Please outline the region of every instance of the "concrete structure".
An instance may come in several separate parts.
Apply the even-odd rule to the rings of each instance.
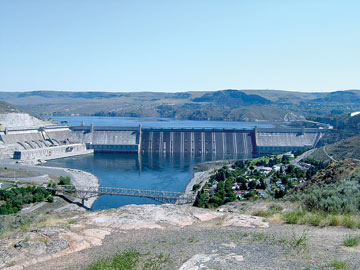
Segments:
[[[278,153],[282,152],[312,148],[316,146],[322,135],[322,133],[327,131],[323,129],[308,129],[300,128],[264,129],[260,129],[256,128],[254,131],[255,135],[256,147],[256,154]]]
[[[0,132],[0,154],[25,160],[38,159],[43,159],[89,153],[85,150],[91,150],[95,152],[112,153],[146,153],[163,155],[198,156],[210,155],[217,159],[224,159],[230,156],[237,158],[248,158],[255,154],[265,154],[312,148],[316,146],[323,132],[327,132],[326,129],[280,128],[231,129],[221,128],[170,128],[166,129],[133,127],[99,127],[93,125],[89,126],[69,127],[51,127],[32,129],[6,129]]]
[[[68,157],[73,156],[93,153],[93,151],[86,148],[85,144],[72,144],[70,145],[63,145],[43,148],[26,150],[16,151],[14,153],[14,159],[29,161],[46,160]]]
[[[256,128],[251,130],[247,129],[205,128],[169,128],[165,129],[155,128],[141,128],[109,127],[96,127],[92,126],[71,127],[73,133],[72,140],[77,142],[86,143],[89,149],[93,149],[97,152],[144,153],[157,153],[160,155],[186,154],[195,155],[221,155],[225,156],[229,155],[234,156],[242,155],[247,156],[254,154],[264,154],[281,152],[311,148],[315,147],[326,129],[284,128]]]
[[[92,149],[96,152],[100,152],[109,153],[113,152],[124,153],[138,153],[140,150],[140,145],[141,127],[137,128],[108,127],[96,127],[92,125],[91,126],[71,127],[72,131],[71,137],[73,141],[86,144],[88,149]]]
[[[90,153],[93,151],[87,150],[85,144],[72,141],[72,131],[67,127],[45,127],[47,128],[39,127],[41,128],[17,129],[9,129],[7,127],[4,131],[0,131],[0,158],[13,158],[23,160],[33,160],[31,161],[44,160],[70,156]]]
[[[254,138],[250,130],[237,129],[233,129],[213,128],[215,129],[192,128],[188,129],[184,128],[175,128],[171,129],[142,129],[141,148],[141,152],[152,152],[162,154],[171,154],[178,153],[183,154],[198,155],[215,154],[236,155],[241,153],[246,154],[250,154],[254,152]]]

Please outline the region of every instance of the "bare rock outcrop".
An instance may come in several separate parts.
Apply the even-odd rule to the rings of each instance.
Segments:
[[[31,265],[49,260],[96,246],[102,245],[104,238],[114,232],[126,232],[134,230],[148,230],[155,229],[164,230],[176,227],[183,227],[204,222],[214,222],[218,226],[260,227],[265,228],[269,226],[262,218],[239,214],[226,212],[221,212],[188,206],[166,205],[130,205],[114,210],[108,210],[97,212],[76,213],[79,215],[72,219],[67,220],[69,225],[65,226],[54,226],[37,229],[35,228],[29,232],[23,233],[18,233],[10,236],[0,241],[0,268],[3,267],[8,270],[13,270],[24,269]],[[207,255],[199,256],[188,262],[182,269],[193,269],[187,266],[196,264],[204,259]],[[221,258],[224,260],[240,258],[240,255],[232,254],[237,257]],[[212,254],[209,258],[213,259],[215,258]]]

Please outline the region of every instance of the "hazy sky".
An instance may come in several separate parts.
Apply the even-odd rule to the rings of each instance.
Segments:
[[[276,89],[310,91],[338,90],[360,88],[360,0],[354,0],[188,0],[93,0],[0,0],[0,91],[53,90],[148,91],[169,91],[235,89]]]

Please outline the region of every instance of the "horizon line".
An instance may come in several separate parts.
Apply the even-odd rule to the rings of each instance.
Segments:
[[[32,92],[67,92],[84,93],[88,92],[101,93],[175,93],[198,92],[208,92],[225,91],[229,90],[242,91],[279,91],[286,92],[309,93],[327,93],[345,91],[360,91],[360,89],[349,89],[327,90],[314,90],[316,91],[307,90],[303,91],[299,90],[295,90],[273,89],[243,89],[229,88],[224,89],[220,89],[202,90],[177,90],[173,91],[169,90],[167,91],[145,90],[134,91],[128,90],[55,90],[51,89],[31,90],[13,90],[15,91],[7,90],[0,90],[0,92],[7,93],[14,93],[21,92],[19,93]]]

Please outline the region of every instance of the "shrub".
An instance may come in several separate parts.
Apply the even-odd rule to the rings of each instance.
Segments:
[[[332,226],[339,226],[341,224],[341,220],[339,216],[335,215],[331,215],[329,218],[329,225]]]
[[[109,259],[101,259],[87,267],[88,270],[94,270],[111,269],[126,270],[130,270],[135,269],[141,255],[140,253],[134,250],[129,250],[131,251],[127,251],[120,254],[116,254],[113,258]]]
[[[358,180],[354,178],[350,180],[346,180],[333,184],[324,184],[310,187],[306,192],[288,196],[287,199],[294,201],[299,200],[305,206],[307,210],[312,211],[322,211],[335,214],[338,213],[355,213],[358,211],[360,204],[360,186]]]
[[[300,219],[304,217],[306,213],[304,210],[300,209],[299,210],[295,210],[287,212],[283,214],[283,217],[286,223],[292,224],[296,224],[299,223]]]
[[[351,247],[358,246],[359,242],[359,238],[348,236],[348,237],[344,239],[344,245],[348,247]]]
[[[337,269],[346,269],[348,267],[348,263],[347,263],[343,261],[336,260],[332,261],[329,265],[329,266],[334,268]]]
[[[307,221],[308,221],[308,223],[314,226],[320,226],[322,219],[321,215],[316,213],[314,215],[314,213],[310,215]]]
[[[71,180],[69,176],[64,177],[62,176],[59,177],[59,183],[57,184],[62,185],[70,185]]]
[[[342,221],[343,225],[349,228],[355,228],[357,224],[356,220],[351,216],[348,215],[344,217]]]

